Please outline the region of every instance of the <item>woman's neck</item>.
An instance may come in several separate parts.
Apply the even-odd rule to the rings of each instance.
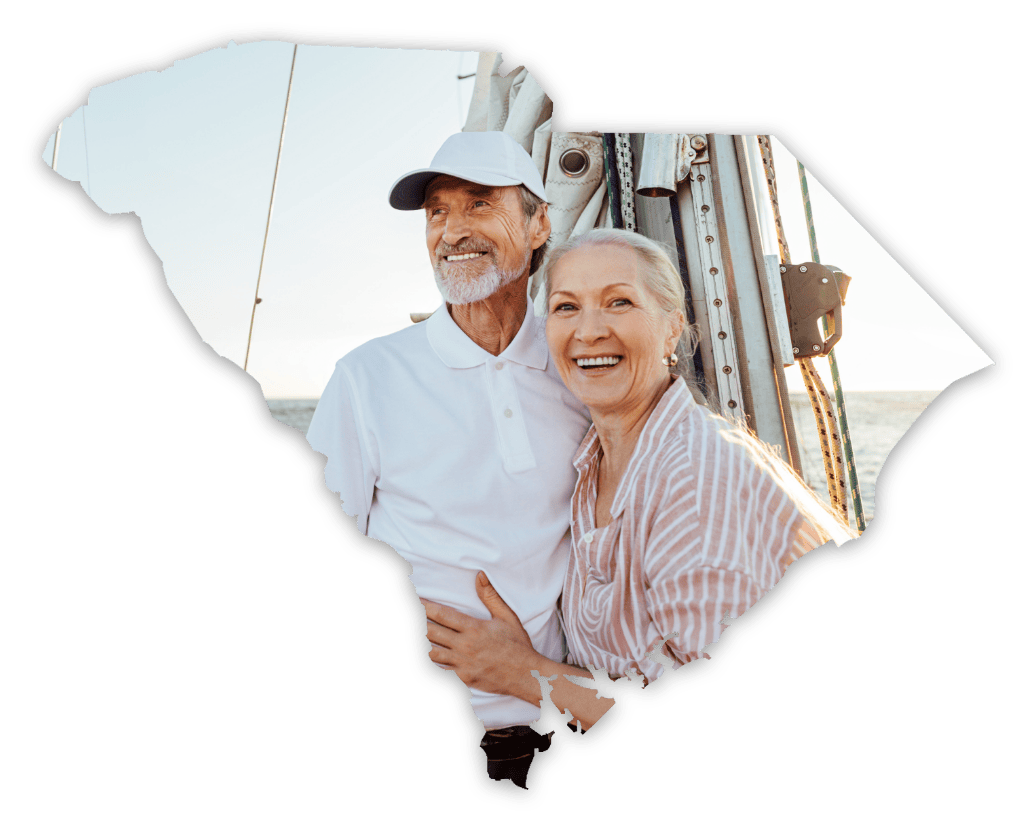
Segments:
[[[657,387],[646,401],[626,411],[619,411],[606,414],[593,412],[592,418],[602,448],[602,459],[600,463],[600,480],[605,483],[612,480],[615,487],[626,470],[634,451],[638,440],[651,414],[673,381],[669,378]]]

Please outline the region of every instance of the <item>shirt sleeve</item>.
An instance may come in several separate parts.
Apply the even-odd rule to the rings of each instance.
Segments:
[[[703,648],[717,641],[729,622],[724,619],[735,619],[758,600],[763,593],[750,576],[743,572],[703,565],[674,575],[660,574],[646,592],[647,606],[658,636],[657,644],[649,645],[650,650],[664,641],[663,652],[682,664],[695,660],[703,655]]]
[[[326,455],[325,481],[328,489],[340,495],[344,512],[357,518],[358,531],[367,534],[369,512],[378,475],[372,446],[368,445],[372,438],[365,424],[355,386],[341,361],[337,366],[319,401],[307,432],[307,441],[316,452]]]
[[[653,495],[654,509],[646,535],[644,564],[647,608],[659,641],[665,640],[664,653],[683,664],[703,656],[703,648],[717,641],[731,620],[741,615],[775,585],[794,556],[809,549],[804,540],[809,527],[793,501],[775,479],[733,446],[716,446],[704,453],[709,460],[678,471],[671,478],[659,480]]]

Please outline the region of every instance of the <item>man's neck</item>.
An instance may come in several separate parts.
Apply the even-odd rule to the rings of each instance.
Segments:
[[[514,339],[523,323],[528,305],[526,275],[522,275],[515,281],[505,286],[488,298],[468,304],[446,304],[451,316],[456,324],[471,340],[494,356],[498,356]]]

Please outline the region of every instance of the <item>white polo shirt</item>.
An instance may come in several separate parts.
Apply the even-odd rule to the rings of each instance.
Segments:
[[[481,618],[490,617],[475,593],[475,573],[484,569],[498,592],[518,615],[538,652],[561,661],[563,644],[555,608],[567,571],[569,505],[576,478],[572,458],[590,424],[586,408],[567,391],[549,359],[543,326],[529,307],[517,336],[497,358],[478,346],[455,323],[444,306],[425,321],[363,345],[340,360],[319,402],[306,437],[315,451],[327,455],[326,485],[341,496],[344,511],[357,517],[359,530],[392,546],[412,567],[411,578],[419,595]],[[519,699],[471,690],[472,707],[488,729],[529,723],[540,718],[539,709]]]

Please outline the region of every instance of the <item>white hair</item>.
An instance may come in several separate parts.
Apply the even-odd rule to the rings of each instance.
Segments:
[[[671,258],[667,248],[644,235],[621,229],[594,229],[567,240],[550,252],[546,265],[545,290],[547,303],[551,292],[551,272],[563,257],[572,251],[584,247],[619,247],[634,253],[639,263],[640,282],[664,313],[669,317],[679,312],[685,315],[685,291],[677,265]],[[692,325],[686,324],[676,351],[680,359],[691,356],[698,341],[697,331]]]

